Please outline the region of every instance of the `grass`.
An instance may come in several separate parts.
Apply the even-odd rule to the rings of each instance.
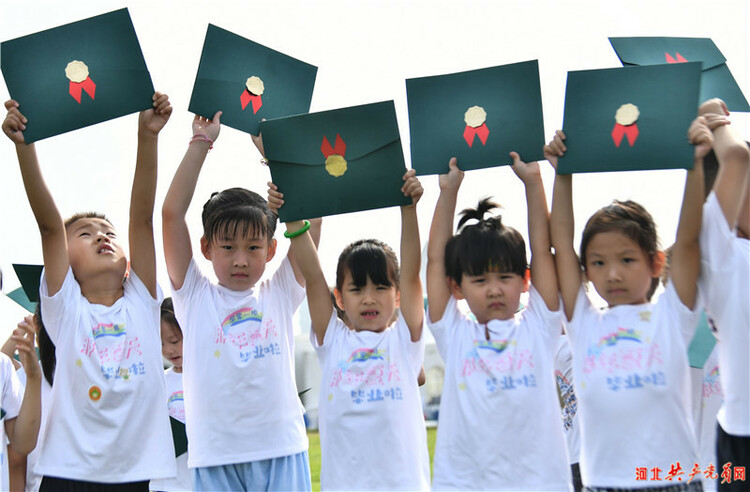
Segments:
[[[308,452],[310,461],[312,488],[313,491],[320,491],[320,466],[321,458],[320,441],[318,432],[308,432],[309,443],[309,448]],[[427,434],[428,446],[430,461],[430,471],[432,475],[432,465],[435,445],[436,433],[436,428],[427,428]]]

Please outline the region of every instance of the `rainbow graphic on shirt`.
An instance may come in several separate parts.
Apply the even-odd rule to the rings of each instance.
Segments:
[[[509,345],[511,345],[511,341],[507,340],[474,340],[474,349],[483,349],[490,350],[498,354],[499,354],[506,350]]]
[[[243,308],[230,314],[222,321],[222,330],[225,335],[229,329],[243,323],[250,321],[260,323],[263,317],[262,313],[252,308]]]
[[[354,351],[346,362],[348,364],[356,362],[365,362],[369,360],[374,359],[383,360],[385,352],[380,349],[370,349],[364,348],[362,349],[358,349]]]
[[[92,332],[94,339],[111,336],[112,337],[119,337],[126,334],[126,329],[124,324],[111,324],[113,323],[105,324],[101,323],[92,328]]]
[[[173,403],[178,402],[183,402],[184,404],[183,391],[178,391],[171,394],[168,400],[168,404],[170,407]]]
[[[599,355],[604,348],[614,346],[621,341],[630,341],[640,343],[642,343],[641,337],[642,335],[640,331],[633,329],[618,328],[615,332],[611,333],[600,338],[596,344],[588,350],[588,355]]]

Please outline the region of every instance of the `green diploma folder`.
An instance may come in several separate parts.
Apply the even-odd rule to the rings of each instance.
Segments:
[[[4,42],[0,47],[1,69],[11,96],[19,103],[19,110],[28,120],[24,134],[25,141],[29,143],[132,113],[151,108],[154,89],[128,10],[121,9],[112,12]]]
[[[400,190],[403,183],[402,177],[406,171],[393,101],[384,102],[260,122],[260,127],[273,181],[284,195],[284,204],[279,210],[279,219],[283,222],[412,203]]]

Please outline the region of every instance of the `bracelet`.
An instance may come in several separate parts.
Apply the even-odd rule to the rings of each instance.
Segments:
[[[200,133],[196,134],[194,134],[191,138],[189,144],[191,144],[194,142],[199,141],[207,143],[209,143],[209,152],[213,147],[213,145],[214,141],[208,137],[208,135]]]
[[[263,166],[268,166],[269,164],[269,163],[268,159],[264,158],[261,158],[260,160],[260,164],[265,165]]]
[[[309,220],[304,220],[304,226],[299,229],[293,232],[285,231],[283,235],[287,238],[292,239],[299,236],[303,234],[309,230],[311,226],[311,224]]]

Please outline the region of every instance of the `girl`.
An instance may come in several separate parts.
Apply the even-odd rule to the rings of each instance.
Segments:
[[[420,245],[415,204],[424,192],[412,169],[404,176],[403,194],[412,198],[412,205],[401,207],[402,225],[401,247],[402,269],[400,273],[396,256],[392,249],[378,240],[361,240],[348,245],[339,257],[336,278],[335,301],[349,319],[349,327],[337,317],[313,242],[301,222],[288,222],[286,235],[292,238],[291,249],[304,275],[312,326],[310,337],[323,371],[319,407],[321,450],[321,490],[429,490],[429,464],[425,428],[417,382],[424,354],[422,289],[419,277]],[[283,203],[282,196],[270,182],[269,205],[277,210]],[[400,312],[394,324],[394,313],[400,306]]]
[[[491,490],[569,490],[571,481],[553,370],[553,360],[561,328],[557,282],[549,241],[547,206],[538,163],[525,163],[513,152],[513,170],[526,186],[531,253],[530,288],[525,243],[518,231],[503,225],[499,217],[484,219],[485,213],[497,205],[482,200],[476,210],[465,210],[459,224],[460,233],[452,237],[452,225],[458,190],[463,176],[454,157],[449,163],[449,174],[439,176],[440,194],[433,218],[428,245],[427,282],[429,324],[446,365],[434,462],[433,489]],[[461,313],[456,305],[458,299],[465,299],[477,321]],[[521,294],[530,290],[528,307],[517,313]],[[478,224],[464,225],[469,219],[476,219]]]
[[[182,378],[182,347],[183,335],[174,313],[172,298],[165,298],[161,305],[161,330],[162,352],[163,357],[173,365],[165,371],[167,394],[167,403],[170,417],[184,424],[185,418]],[[151,480],[150,489],[157,491],[185,491],[192,490],[192,484],[191,475],[187,465],[188,453],[185,452],[176,457],[176,466],[177,474],[174,478],[158,480]]]
[[[616,202],[595,212],[584,228],[580,250],[580,264],[573,247],[573,221],[571,176],[556,175],[552,210],[551,235],[556,254],[557,270],[574,361],[574,379],[577,385],[581,431],[581,476],[587,491],[632,490],[660,485],[659,490],[702,490],[700,480],[701,470],[691,470],[697,461],[696,444],[690,414],[690,389],[687,348],[698,321],[699,307],[696,284],[700,267],[699,235],[703,184],[702,161],[712,144],[711,132],[700,117],[690,127],[688,137],[695,146],[694,168],[688,174],[673,256],[672,280],[654,305],[648,302],[652,284],[657,281],[665,259],[658,246],[654,222],[646,210],[633,201]],[[545,147],[545,155],[554,167],[565,150],[563,133],[559,130],[551,143]],[[608,309],[601,311],[595,308],[586,294],[581,268],[599,295],[608,303]],[[669,480],[666,486],[653,480]]]

